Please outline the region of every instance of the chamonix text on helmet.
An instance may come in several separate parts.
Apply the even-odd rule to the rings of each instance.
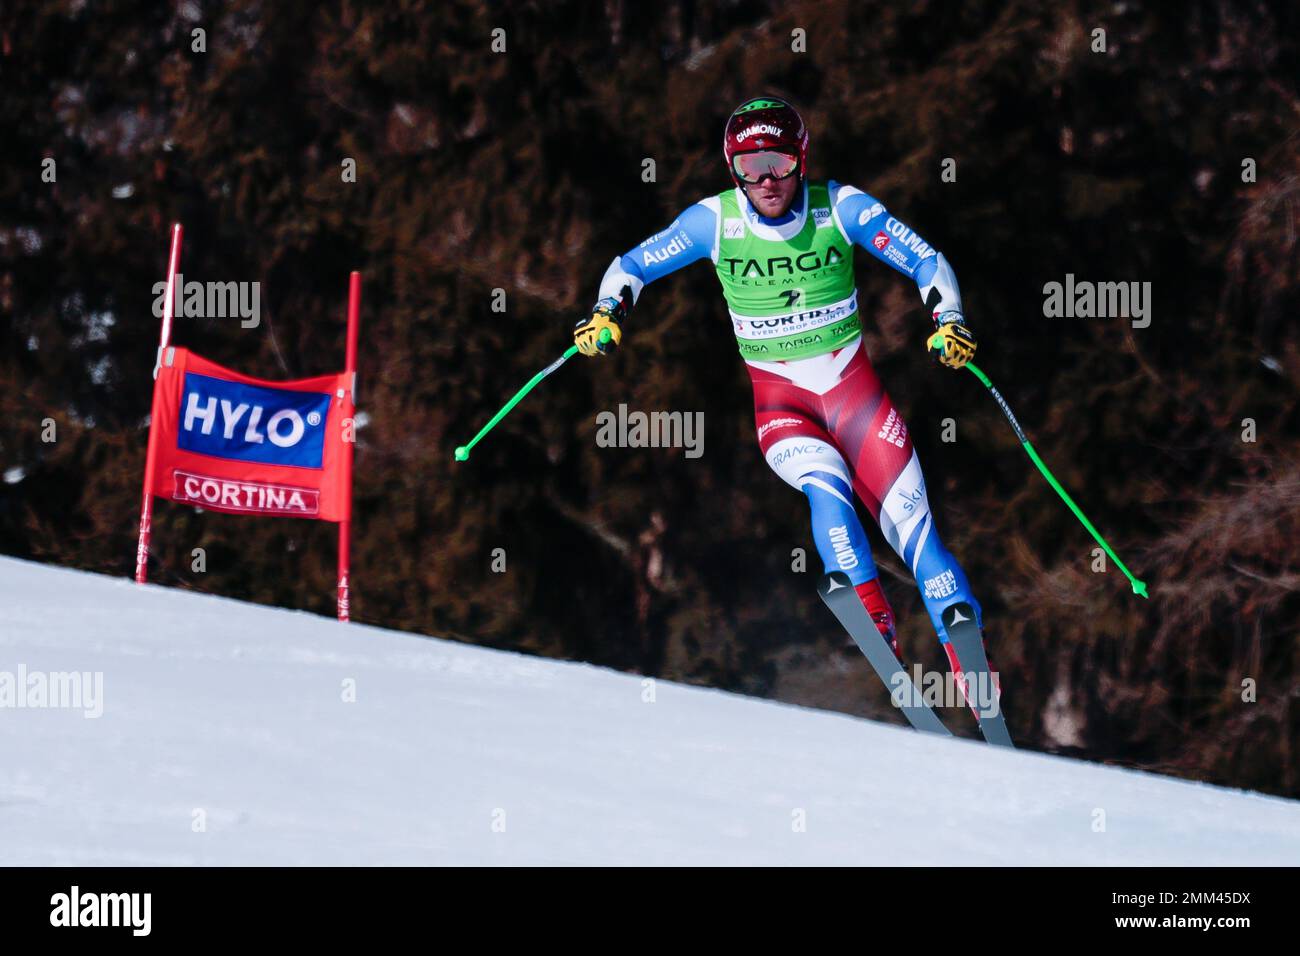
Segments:
[[[759,97],[747,101],[736,109],[727,122],[724,133],[723,152],[730,173],[738,186],[743,186],[742,178],[738,173],[735,156],[766,151],[788,154],[797,160],[796,172],[802,181],[806,177],[809,136],[806,125],[795,108],[785,101],[774,97]],[[768,163],[761,166],[775,175],[783,171],[775,164]]]

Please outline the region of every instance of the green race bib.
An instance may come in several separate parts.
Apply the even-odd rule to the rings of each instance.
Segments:
[[[853,248],[834,222],[826,183],[809,183],[805,198],[805,218],[801,228],[789,238],[781,238],[774,229],[743,214],[736,189],[719,194],[722,219],[716,270],[727,301],[740,352],[745,358],[765,361],[805,358],[841,348],[862,334],[853,275]]]

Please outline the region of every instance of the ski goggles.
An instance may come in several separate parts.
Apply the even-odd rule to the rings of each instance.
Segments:
[[[762,150],[737,154],[732,157],[733,172],[740,181],[749,184],[757,184],[765,177],[769,176],[777,180],[782,180],[792,175],[798,170],[799,162],[797,154],[778,150]]]

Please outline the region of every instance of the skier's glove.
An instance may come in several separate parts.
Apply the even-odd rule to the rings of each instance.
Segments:
[[[940,314],[936,319],[936,331],[927,339],[927,348],[939,363],[949,368],[960,369],[973,358],[977,345],[975,338],[968,328],[964,325],[962,313],[950,311]]]
[[[593,308],[591,317],[578,321],[574,331],[574,341],[581,353],[587,356],[610,353],[618,347],[621,341],[621,323],[628,314],[631,291],[625,288],[623,298],[607,297],[600,299]]]

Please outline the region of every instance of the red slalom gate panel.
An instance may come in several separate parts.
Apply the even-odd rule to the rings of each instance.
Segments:
[[[174,225],[144,478],[136,568],[136,582],[146,583],[154,496],[223,513],[306,518],[336,522],[339,527],[337,602],[339,621],[350,618],[350,545],[353,447],[355,440],[355,370],[360,302],[360,273],[352,272],[349,285],[346,363],[343,372],[289,381],[262,380],[228,369],[183,348],[171,346],[172,310],[182,231],[180,224]]]

